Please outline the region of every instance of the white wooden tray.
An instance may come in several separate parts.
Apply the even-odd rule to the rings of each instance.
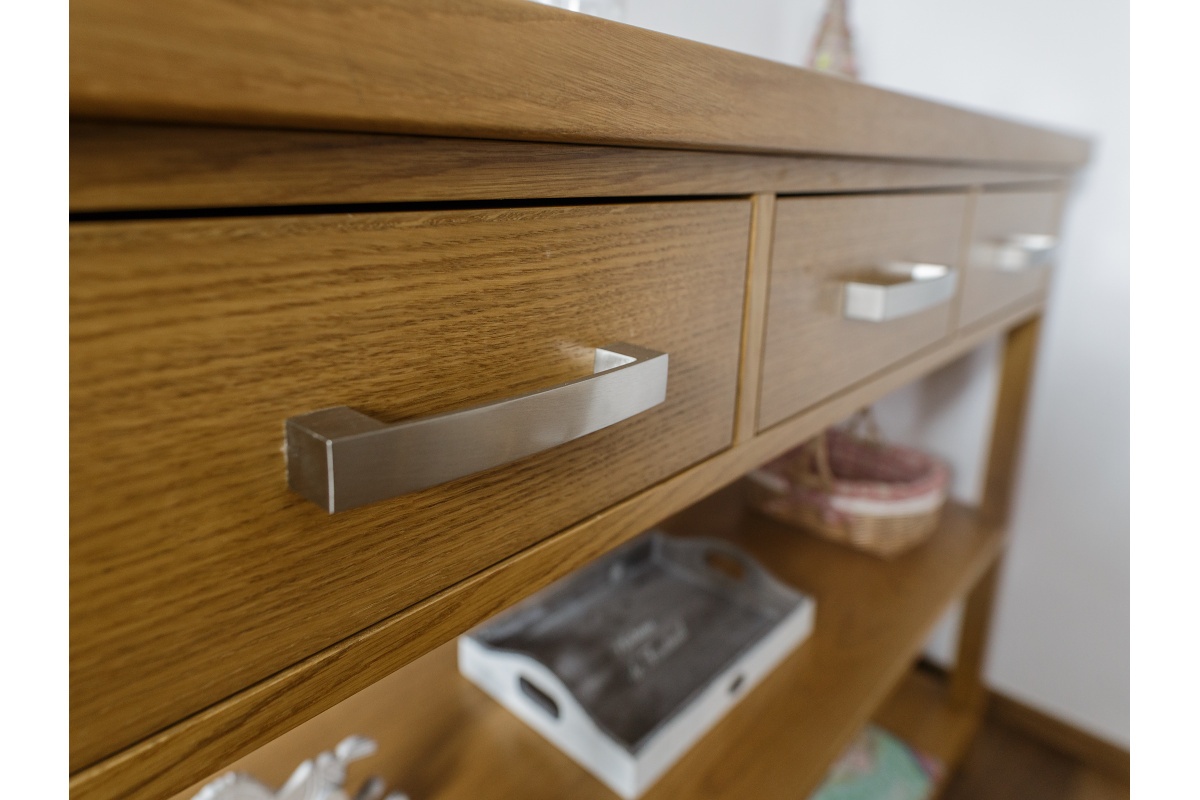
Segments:
[[[754,686],[811,633],[815,601],[774,579],[742,551],[719,540],[674,538],[653,530],[458,639],[458,669],[468,678],[623,797],[637,798]]]

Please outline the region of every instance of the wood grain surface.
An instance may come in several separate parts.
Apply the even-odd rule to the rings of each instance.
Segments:
[[[986,191],[977,196],[974,209],[971,245],[963,286],[958,325],[965,326],[976,324],[998,310],[1034,295],[1044,294],[1049,283],[1051,266],[1019,271],[1000,270],[995,267],[994,246],[1013,234],[1058,234],[1065,197],[1065,187],[1058,186],[1036,191]]]
[[[1023,323],[1039,312],[1036,302],[973,330],[959,334],[940,347],[912,357],[761,434],[590,517],[558,535],[552,536],[408,609],[390,617],[71,777],[72,800],[160,800],[275,738],[407,664],[446,641],[727,484],[871,402],[962,355],[998,332]]]
[[[963,193],[931,194],[795,198],[782,198],[777,202],[758,425],[763,430],[878,370],[945,337],[951,330],[952,301],[919,313],[886,322],[868,322],[843,319],[843,282],[864,271],[895,261],[929,262],[958,268],[965,227],[966,197]]]
[[[1049,741],[1041,735],[1045,731],[1031,729],[1026,723],[999,712],[1005,701],[999,696],[992,696],[987,717],[957,771],[941,794],[930,800],[1013,800],[1130,800],[1128,751],[1123,751],[1124,775],[1113,775],[1102,767],[1098,769],[1090,758],[1079,758],[1072,751],[1058,748],[1058,741]]]
[[[951,701],[948,682],[944,676],[918,667],[912,671],[874,717],[873,722],[900,736],[907,744],[939,760],[944,768],[943,777],[934,792],[944,790],[947,779],[964,757],[982,721],[981,709],[966,709],[955,706]],[[939,796],[936,792],[930,800]]]
[[[803,798],[820,782],[829,763],[894,692],[944,604],[966,589],[998,552],[1000,536],[979,526],[970,511],[952,509],[944,529],[927,546],[889,563],[811,537],[742,510],[740,488],[734,486],[665,524],[679,535],[715,535],[743,547],[780,578],[817,598],[817,625],[810,640],[755,689],[646,794],[645,798]],[[557,800],[564,798],[607,800],[613,796],[604,786],[457,673],[452,643],[439,649],[232,766],[278,785],[296,763],[352,733],[371,735],[381,744],[380,753],[355,769],[355,779],[375,771],[412,796],[430,800],[510,798]],[[944,694],[902,682],[891,718],[949,749],[956,731],[934,732],[926,716],[947,717]]]
[[[75,225],[71,232],[71,593],[72,769],[78,769],[293,664],[727,446],[732,438],[750,202],[720,202]],[[619,425],[509,466],[334,516],[287,490],[281,448],[286,417],[344,404],[388,422],[496,400],[591,374],[592,349],[612,341],[630,341],[671,354],[666,403]]]
[[[1131,774],[1131,759],[1129,750],[1085,731],[1024,703],[999,693],[990,692],[988,702],[988,714],[990,718],[1021,732],[1058,752],[1076,759],[1089,768],[1122,785],[1128,791]],[[1080,794],[1080,800],[1091,800],[1090,795]]]
[[[989,569],[966,598],[962,608],[950,693],[951,702],[955,708],[968,712],[982,710],[987,695],[986,678],[984,674],[995,598],[1001,566],[999,561]]]
[[[1042,324],[1040,316],[1008,329],[1004,339],[1000,381],[988,452],[981,511],[990,520],[999,525],[1007,524],[1010,513],[1020,454],[1025,420],[1028,409],[1035,371]]]
[[[745,299],[742,351],[740,364],[738,404],[734,436],[735,443],[743,442],[755,436],[761,384],[761,375],[775,218],[776,196],[772,194],[754,196],[750,251]]]
[[[350,765],[346,785],[354,788],[372,775],[388,776],[394,788],[426,793],[414,796],[441,796],[436,788],[428,795],[435,771],[461,767],[467,746],[477,745],[485,752],[499,749],[518,758],[509,715],[484,693],[476,690],[457,674],[453,643],[438,649],[203,780],[172,796],[169,800],[190,800],[212,779],[231,770],[252,775],[269,786],[279,787],[301,761],[334,746],[348,735],[371,735],[383,746],[375,756]],[[871,719],[937,759],[950,770],[961,760],[979,724],[979,716],[965,713],[950,706],[944,680],[923,670],[914,670],[904,678]],[[469,736],[474,745],[456,744],[454,755],[415,776],[410,767],[422,744],[412,722],[431,737],[425,752],[433,750],[432,741],[443,742],[442,736]],[[549,789],[581,793],[561,796],[612,798],[579,768],[572,765],[557,769],[555,777],[563,780]],[[485,772],[481,770],[477,797],[481,800],[500,796],[491,794]],[[543,742],[523,745],[539,750],[550,745]]]
[[[989,524],[1006,527],[1011,508],[1026,414],[1029,405],[1041,322],[1039,317],[1012,328],[1005,336],[996,405],[989,445],[980,514]],[[1002,562],[996,562],[967,597],[963,608],[951,685],[951,700],[956,707],[969,710],[981,708],[986,702],[988,691],[984,674],[992,619]]]
[[[131,4],[122,0],[78,0],[70,6],[70,109],[72,116],[386,132],[499,139],[922,158],[936,160],[1080,165],[1087,158],[1089,144],[1081,139],[959,109],[633,27],[518,0],[360,0],[354,3],[298,0],[177,0],[169,3]]]
[[[1038,291],[989,307],[968,329],[893,351],[782,414],[770,431],[752,437],[760,342],[764,295],[764,225],[749,231],[752,204],[765,219],[772,194],[989,187],[1058,178],[1087,160],[1086,141],[519,0],[186,1],[158,4],[79,0],[71,5],[72,212],[687,195],[759,197],[724,201],[277,216],[71,225],[71,795],[74,800],[160,800],[405,666],[426,670],[453,636],[707,495],[854,410],[1039,312]],[[754,524],[726,529],[788,577],[826,593],[827,639],[771,678],[662,784],[657,796],[791,796],[805,788],[895,685],[940,606],[975,580],[1000,546],[990,503],[981,516],[952,514],[952,543],[909,572],[863,572]],[[618,339],[671,352],[671,389],[665,406],[553,452],[407,497],[331,517],[286,490],[281,449],[284,418],[328,405],[349,405],[388,421],[467,406],[588,374],[591,348]],[[412,796],[589,796],[599,785],[467,687],[438,695],[437,675],[403,683],[405,708],[374,704],[375,717],[427,719],[432,726],[403,740]],[[877,631],[865,603],[885,607],[897,625]],[[693,510],[709,526],[727,519],[730,504]],[[792,727],[814,707],[828,729]],[[992,462],[1011,471],[1014,450],[994,446]],[[855,581],[866,589],[855,607],[838,600]],[[988,473],[1001,490],[1012,478]]]
[[[778,156],[619,147],[435,138],[429,137],[72,121],[70,133],[70,207],[72,212],[346,203],[405,202],[616,196],[723,195],[771,192],[804,193],[1008,184],[1062,177],[1046,169],[1022,169],[822,157]]]

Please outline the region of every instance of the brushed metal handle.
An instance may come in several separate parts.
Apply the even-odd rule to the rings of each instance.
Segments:
[[[895,262],[883,266],[871,273],[844,283],[843,315],[846,319],[875,322],[889,321],[917,313],[947,302],[953,297],[957,283],[957,270],[944,265],[908,262]]]
[[[666,396],[669,354],[625,343],[614,343],[595,350],[592,376],[468,409],[421,417],[390,425],[342,405],[290,418],[285,423],[288,483],[291,488],[331,514],[436,485],[521,459],[615,424],[662,403]]]
[[[995,253],[991,263],[1000,271],[1019,272],[1048,266],[1057,254],[1058,238],[1048,234],[1036,234],[1020,233],[1008,236],[995,246]]]

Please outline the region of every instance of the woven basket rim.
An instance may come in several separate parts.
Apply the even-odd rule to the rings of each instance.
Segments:
[[[911,499],[922,495],[946,493],[950,477],[948,465],[934,455],[912,447],[882,442],[874,442],[833,428],[828,433],[845,439],[863,448],[879,448],[911,458],[925,467],[920,475],[912,480],[899,481],[866,480],[843,478],[834,476],[828,489],[796,484],[791,480],[787,467],[804,450],[804,444],[764,465],[762,469],[784,480],[795,490],[847,497],[870,498],[885,500]]]
[[[863,495],[883,495],[902,494],[906,497],[942,489],[948,482],[949,474],[947,469],[939,464],[933,464],[928,471],[919,478],[909,481],[899,481],[895,482],[856,480],[835,477],[827,493],[834,494]],[[920,487],[920,492],[916,491]]]

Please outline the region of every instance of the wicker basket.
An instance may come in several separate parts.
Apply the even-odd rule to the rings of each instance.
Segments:
[[[859,414],[848,430],[832,429],[748,475],[750,506],[773,518],[882,557],[894,557],[927,539],[936,529],[947,494],[950,473],[943,463],[922,451],[884,443],[870,414]],[[864,425],[869,432],[864,436],[856,431]]]

